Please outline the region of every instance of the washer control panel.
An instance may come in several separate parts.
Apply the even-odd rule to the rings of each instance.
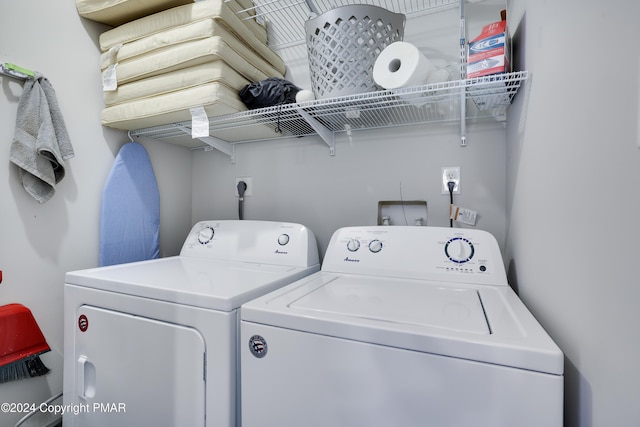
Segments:
[[[203,221],[194,225],[183,245],[180,255],[208,258],[283,265],[306,266],[319,264],[319,260],[316,240],[312,232],[300,224],[265,221],[250,221],[222,220],[220,221]]]
[[[371,226],[373,227],[346,227],[335,232],[329,244],[323,263],[322,270],[339,273],[368,274],[434,280],[443,280],[455,282],[500,285],[507,285],[504,263],[497,242],[491,234],[481,230],[432,227]]]
[[[463,264],[471,260],[475,253],[474,245],[469,239],[462,237],[453,237],[446,243],[444,248],[445,254],[450,261],[459,264]]]

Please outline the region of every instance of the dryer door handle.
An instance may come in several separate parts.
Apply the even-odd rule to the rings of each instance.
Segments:
[[[95,397],[95,386],[96,374],[95,365],[85,355],[81,355],[78,359],[77,364],[77,384],[78,396],[83,399],[89,399]]]

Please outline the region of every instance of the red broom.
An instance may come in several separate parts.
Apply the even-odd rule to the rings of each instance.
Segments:
[[[29,309],[21,304],[9,304],[0,307],[0,383],[43,375],[50,371],[40,359],[39,355],[51,350]]]

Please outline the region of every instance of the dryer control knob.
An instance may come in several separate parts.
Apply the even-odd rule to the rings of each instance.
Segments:
[[[283,234],[278,237],[278,241],[279,245],[283,246],[289,243],[290,238],[289,235],[285,234]]]
[[[358,250],[360,248],[360,244],[359,240],[355,239],[350,239],[347,243],[347,248],[350,252],[354,252]]]
[[[197,240],[200,244],[205,245],[209,243],[213,238],[215,233],[215,231],[212,227],[208,226],[206,226],[198,232],[197,236]]]
[[[381,241],[376,239],[377,240],[372,240],[369,244],[369,248],[371,252],[376,253],[380,252],[382,250],[383,246],[382,242]]]

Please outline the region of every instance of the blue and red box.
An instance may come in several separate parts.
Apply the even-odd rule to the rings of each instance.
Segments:
[[[509,72],[510,68],[509,60],[510,60],[509,38],[507,32],[506,19],[506,14],[503,10],[503,20],[484,26],[480,35],[469,43],[469,50],[467,62],[467,78],[473,78],[500,73]]]

